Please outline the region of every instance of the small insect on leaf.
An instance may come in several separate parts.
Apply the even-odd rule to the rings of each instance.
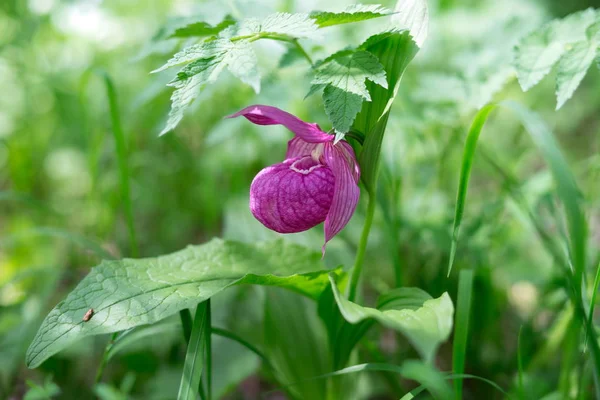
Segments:
[[[87,322],[92,318],[94,314],[94,311],[91,307],[85,314],[83,317],[83,322]]]

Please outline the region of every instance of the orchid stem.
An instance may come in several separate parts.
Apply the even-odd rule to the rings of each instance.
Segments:
[[[351,302],[355,300],[357,293],[367,245],[370,231],[373,220],[376,203],[374,193],[368,192],[368,199],[367,212],[365,222],[361,236],[353,269],[352,270],[348,298]]]

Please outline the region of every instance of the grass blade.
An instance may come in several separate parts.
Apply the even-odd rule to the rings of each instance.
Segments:
[[[182,377],[178,395],[178,400],[195,400],[200,386],[204,361],[206,340],[205,336],[208,313],[208,306],[207,302],[202,302],[197,306],[194,318],[190,340],[187,349]]]
[[[557,194],[565,208],[567,219],[570,242],[570,253],[574,270],[576,283],[581,286],[583,274],[585,270],[586,258],[587,224],[581,207],[582,195],[563,155],[556,141],[548,128],[539,116],[515,102],[507,101],[500,104],[515,113],[544,157],[549,166],[557,186]]]
[[[521,341],[523,326],[521,326],[519,330],[517,342],[517,351],[518,373],[518,388],[520,399],[525,400],[524,394],[523,377],[523,371],[524,371],[523,367],[522,358],[521,345]]]
[[[255,346],[246,340],[232,332],[221,328],[212,327],[212,334],[213,334],[229,339],[238,343],[246,348],[252,352],[259,357],[264,364],[271,370],[273,370],[273,367],[271,363],[264,353]]]
[[[448,277],[452,268],[455,256],[460,227],[463,215],[471,170],[478,139],[482,129],[491,111],[496,107],[493,103],[485,106],[477,113],[469,130],[465,143],[462,161],[456,205],[452,236],[450,255],[448,267]]]
[[[469,329],[469,321],[471,306],[473,278],[473,270],[470,269],[460,270],[459,278],[454,337],[453,344],[453,370],[455,374],[460,375],[464,373],[466,354],[467,341]],[[457,400],[462,399],[462,378],[457,378],[454,382],[455,396]]]
[[[139,250],[136,235],[133,214],[130,190],[130,175],[128,159],[128,154],[125,137],[122,127],[119,109],[118,108],[117,94],[112,80],[107,72],[102,72],[107,92],[113,134],[115,141],[120,179],[120,185],[121,199],[123,203],[126,222],[128,229],[131,257],[139,257]]]
[[[593,287],[588,314],[588,325],[593,327],[593,318],[598,288],[600,284],[600,261],[599,261],[596,268],[596,272]],[[587,349],[587,340],[588,342],[587,330],[586,333],[584,347],[584,353]]]
[[[205,341],[206,361],[205,359],[206,369],[205,373],[206,379],[206,385],[207,389],[206,394],[207,395],[206,400],[212,400],[212,339],[211,341],[212,333],[212,323],[211,302],[210,297],[206,302],[206,312],[205,335]]]
[[[597,334],[586,311],[586,305],[584,300],[582,286],[585,274],[586,260],[586,247],[588,232],[587,224],[581,205],[582,197],[575,180],[559,147],[551,132],[539,116],[515,102],[506,101],[498,104],[512,111],[516,114],[544,158],[550,169],[556,185],[556,192],[565,209],[567,222],[569,255],[573,273],[566,274],[569,284],[568,293],[577,315],[585,327],[586,334],[590,336],[590,345],[594,367],[596,375],[600,374],[600,349],[597,338]],[[481,130],[490,112],[494,109],[496,105],[491,104],[482,108],[476,115],[466,140],[458,192],[453,231],[448,274],[449,274],[454,260],[460,225],[463,216],[469,178],[474,154]],[[595,378],[596,394],[600,397],[600,382]]]

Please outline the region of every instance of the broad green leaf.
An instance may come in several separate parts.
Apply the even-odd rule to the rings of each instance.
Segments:
[[[419,48],[422,48],[428,34],[429,20],[429,14],[426,0],[399,0],[396,5],[392,19],[392,24],[395,29],[404,29],[408,30],[414,41]]]
[[[356,115],[360,111],[363,100],[371,101],[371,96],[364,81],[368,80],[387,89],[387,82],[384,69],[375,56],[366,51],[360,50],[348,55],[343,52],[337,57],[331,59],[319,68],[318,68],[312,81],[313,88],[325,85],[323,96],[326,112],[336,131],[344,133],[349,130]]]
[[[388,82],[388,89],[370,82],[368,88],[372,98],[372,102],[364,102],[361,109],[352,127],[366,135],[363,149],[359,156],[361,168],[361,177],[368,191],[373,193],[377,180],[381,147],[390,109],[399,89],[402,74],[419,49],[408,31],[401,32],[388,32],[376,35],[370,38],[361,46],[377,57],[385,69]]]
[[[587,72],[597,54],[600,44],[600,13],[599,16],[599,21],[588,28],[587,33],[587,40],[574,43],[570,49],[563,55],[558,65],[558,71],[556,80],[557,84],[557,110],[561,108],[564,104],[572,95],[577,88]]]
[[[519,83],[524,91],[528,90],[539,82],[563,56],[568,49],[568,45],[582,41],[587,41],[586,30],[600,18],[600,13],[592,8],[569,15],[563,19],[554,20],[550,22],[523,38],[515,50],[515,66]],[[567,88],[564,93],[568,93]]]
[[[393,303],[384,306],[381,310],[362,306],[351,302],[341,295],[332,274],[330,279],[336,301],[342,314],[347,321],[354,324],[372,318],[387,327],[403,333],[427,362],[431,362],[439,345],[449,337],[451,331],[454,309],[450,296],[446,293],[436,299],[431,298],[423,302],[420,308],[411,307],[398,309],[393,307]],[[409,299],[414,296],[415,288],[401,288],[396,290],[396,296]],[[417,297],[423,299],[422,290]]]
[[[336,25],[363,21],[388,15],[392,13],[389,9],[379,5],[368,5],[357,4],[346,7],[342,12],[331,12],[315,11],[310,14],[310,18],[314,19],[315,23],[321,28]]]
[[[49,357],[83,337],[125,330],[141,325],[154,323],[176,313],[180,310],[193,307],[230,286],[238,284],[253,284],[279,286],[316,298],[327,285],[327,279],[320,259],[322,255],[299,246],[279,241],[249,245],[237,242],[215,239],[205,244],[193,246],[168,255],[143,259],[125,259],[117,261],[105,261],[91,271],[70,294],[51,311],[42,324],[27,353],[27,366],[36,367]],[[90,308],[94,310],[92,318],[87,322],[83,322],[82,318]]]
[[[176,28],[174,30],[168,37],[173,38],[200,37],[215,35],[219,33],[236,22],[234,18],[230,15],[228,15],[220,22],[214,26],[202,21],[196,22],[192,22]]]

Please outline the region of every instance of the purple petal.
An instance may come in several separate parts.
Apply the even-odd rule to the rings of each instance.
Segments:
[[[309,143],[303,140],[299,137],[295,137],[288,142],[288,149],[286,155],[286,159],[288,159],[307,156],[310,155],[317,146],[319,146],[319,143]]]
[[[292,233],[304,231],[311,228],[324,221],[328,215],[334,194],[335,180],[333,173],[329,167],[314,161],[311,156],[289,159],[281,163],[273,165],[264,169],[254,178],[250,190],[250,210],[259,221],[269,229],[282,233]]]
[[[343,154],[349,165],[356,183],[358,183],[360,179],[360,170],[354,151],[352,147],[348,142],[344,141],[339,141],[336,146],[341,147],[340,149]]]
[[[245,108],[237,113],[228,116],[228,118],[243,116],[253,123],[260,125],[274,125],[279,124],[283,125],[307,142],[314,143],[321,143],[333,141],[334,135],[329,135],[322,131],[316,123],[309,123],[305,122],[293,115],[275,107],[263,105],[254,105]]]
[[[360,172],[353,152],[351,146],[339,145],[345,142],[340,142],[336,145],[326,144],[324,154],[326,163],[332,171],[335,178],[335,188],[330,209],[325,221],[325,243],[323,247],[324,253],[326,243],[344,228],[351,218],[356,208],[360,194],[360,190],[357,183]]]

